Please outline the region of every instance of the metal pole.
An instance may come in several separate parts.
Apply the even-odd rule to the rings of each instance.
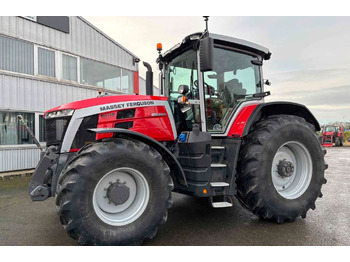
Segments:
[[[22,124],[25,128],[28,133],[33,140],[34,142],[41,151],[43,152],[44,150],[41,146],[39,142],[35,137],[32,131],[27,125],[28,124],[24,123],[23,118],[21,115],[18,115],[17,117],[20,122],[22,122]]]

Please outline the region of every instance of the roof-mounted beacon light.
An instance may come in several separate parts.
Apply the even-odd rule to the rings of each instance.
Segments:
[[[161,43],[157,43],[157,50],[159,54],[161,53],[162,49],[162,44]]]

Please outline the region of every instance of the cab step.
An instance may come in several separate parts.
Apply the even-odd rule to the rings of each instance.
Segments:
[[[231,184],[224,182],[212,182],[210,183],[211,187],[227,187]]]
[[[213,202],[212,205],[213,208],[222,208],[231,207],[233,206],[232,203],[226,202]]]
[[[220,196],[222,197],[211,197],[210,199],[210,203],[213,208],[224,208],[231,207],[233,206],[232,199],[230,196]],[[214,198],[215,198],[215,202],[214,199]]]
[[[226,148],[223,146],[211,146],[211,149],[218,150],[223,150]]]
[[[211,166],[213,168],[223,168],[227,166],[226,164],[216,163],[212,163]]]

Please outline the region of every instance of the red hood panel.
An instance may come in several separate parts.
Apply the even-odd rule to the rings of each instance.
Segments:
[[[54,111],[68,109],[72,109],[76,110],[89,107],[112,103],[123,102],[133,101],[158,100],[166,101],[168,99],[165,97],[156,96],[138,95],[117,95],[113,96],[105,96],[88,99],[79,101],[72,102],[67,104],[56,107],[46,111],[45,114],[49,112]]]

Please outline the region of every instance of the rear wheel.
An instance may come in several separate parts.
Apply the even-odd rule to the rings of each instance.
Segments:
[[[339,137],[335,137],[335,146],[340,146],[341,145],[340,138]]]
[[[116,139],[90,145],[81,150],[69,163],[59,179],[59,188],[56,200],[57,210],[62,224],[70,236],[78,240],[80,244],[93,245],[130,245],[141,244],[145,238],[153,238],[160,223],[165,223],[167,216],[167,209],[172,205],[171,192],[173,185],[169,175],[170,170],[158,152],[141,142],[122,139]]]
[[[274,220],[282,224],[285,220],[293,221],[300,216],[305,218],[307,212],[310,208],[315,210],[315,202],[318,197],[322,197],[321,188],[326,181],[324,177],[324,171],[326,167],[324,160],[325,151],[322,147],[312,125],[309,124],[302,118],[286,115],[280,116],[272,116],[256,124],[250,134],[244,139],[238,164],[237,181],[238,194],[237,197],[241,203],[256,215],[262,218]]]

